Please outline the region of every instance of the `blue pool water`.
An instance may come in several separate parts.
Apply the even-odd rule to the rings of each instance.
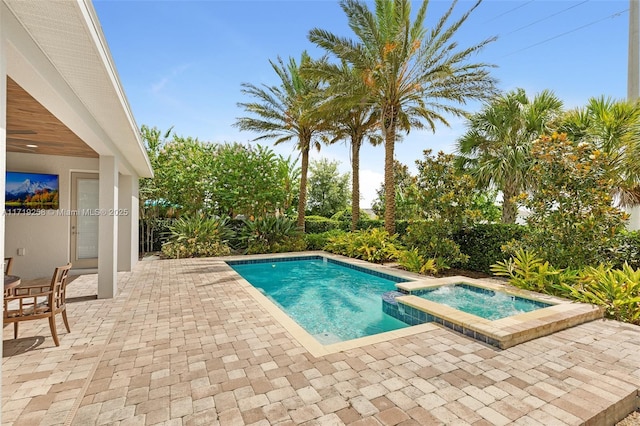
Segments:
[[[456,285],[447,285],[431,290],[422,290],[412,293],[422,298],[448,306],[490,320],[494,320],[547,307],[552,305],[541,302],[510,295],[506,293],[476,287],[462,284]]]
[[[382,312],[381,294],[395,288],[395,283],[404,280],[393,281],[391,276],[383,277],[348,267],[334,261],[327,261],[320,258],[311,258],[307,260],[297,260],[271,259],[266,262],[254,263],[227,262],[236,272],[273,301],[301,326],[321,343],[329,344],[407,327],[407,324]]]

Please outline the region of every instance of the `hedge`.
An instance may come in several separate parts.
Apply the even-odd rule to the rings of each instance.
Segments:
[[[516,225],[510,225],[498,223],[490,224],[477,224],[473,228],[460,230],[453,235],[453,239],[460,247],[461,252],[469,256],[468,262],[464,265],[465,269],[487,273],[490,273],[490,266],[495,263],[504,260],[507,256],[501,251],[501,246],[514,239],[521,239],[526,230],[526,226]]]

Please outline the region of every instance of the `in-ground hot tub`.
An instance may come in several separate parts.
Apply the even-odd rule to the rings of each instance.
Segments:
[[[396,284],[397,291],[387,292],[383,297],[383,308],[384,312],[411,325],[434,322],[478,340],[503,349],[570,327],[603,317],[603,310],[596,306],[573,302],[559,298],[518,289],[487,280],[481,280],[458,276],[401,283]]]

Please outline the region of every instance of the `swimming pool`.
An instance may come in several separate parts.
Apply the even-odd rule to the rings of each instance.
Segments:
[[[409,325],[383,312],[381,298],[382,294],[395,288],[396,283],[406,281],[401,278],[319,256],[311,257],[262,259],[247,261],[227,261],[228,265],[253,286],[257,288],[275,303],[319,342],[323,344],[335,343],[408,327]]]
[[[422,298],[446,305],[459,310],[490,320],[495,320],[532,311],[551,306],[550,304],[520,297],[503,292],[468,285],[460,283],[448,285],[430,289],[416,291],[411,293]]]

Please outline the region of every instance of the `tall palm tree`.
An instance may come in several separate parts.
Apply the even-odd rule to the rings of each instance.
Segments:
[[[640,204],[640,150],[640,102],[615,101],[610,98],[590,98],[586,107],[573,110],[568,112],[560,129],[565,132],[575,141],[583,141],[591,143],[598,149],[607,154],[610,168],[619,179],[617,183],[618,189],[615,194],[619,205],[623,207],[630,207]]]
[[[312,60],[306,51],[301,56],[300,66],[292,57],[286,65],[280,57],[276,62],[270,61],[272,67],[280,79],[280,86],[265,86],[259,87],[253,84],[247,83],[242,84],[242,92],[257,99],[255,102],[237,103],[253,116],[243,117],[237,119],[234,125],[242,130],[254,131],[263,134],[253,140],[276,138],[275,144],[281,143],[296,139],[297,147],[301,154],[300,189],[298,204],[297,226],[304,231],[307,184],[310,148],[314,146],[319,149],[320,145],[317,137],[323,125],[322,121],[318,120],[315,112],[319,104],[320,84],[318,80],[301,77],[300,69]]]
[[[412,24],[411,19],[411,2],[407,0],[375,0],[375,13],[362,0],[341,0],[340,4],[348,19],[349,25],[357,37],[356,41],[316,28],[310,31],[309,38],[312,42],[351,65],[359,72],[368,90],[368,95],[365,102],[374,106],[381,118],[380,124],[385,146],[385,229],[391,233],[395,233],[395,189],[393,167],[397,131],[415,128],[427,128],[434,131],[437,123],[448,124],[444,114],[462,116],[466,114],[458,105],[472,99],[483,99],[494,92],[494,79],[490,77],[487,64],[469,62],[469,57],[495,39],[488,39],[467,48],[460,49],[453,37],[474,9],[480,4],[480,0],[458,19],[448,24],[456,3],[455,1],[429,32],[424,26],[427,10],[428,0],[423,1]],[[356,91],[351,95],[345,95],[342,100],[349,105],[362,101],[361,94]]]
[[[541,135],[549,131],[556,122],[562,110],[562,102],[550,91],[543,91],[530,100],[524,90],[519,88],[497,97],[484,106],[481,111],[470,118],[467,131],[457,142],[457,151],[460,155],[459,163],[475,176],[480,187],[493,187],[503,192],[502,223],[515,223],[517,216],[517,207],[513,198],[530,186],[532,177],[529,170],[532,165],[530,150],[533,141]]]
[[[351,204],[352,214],[351,231],[355,230],[360,218],[360,192],[359,183],[360,151],[365,140],[375,146],[382,142],[379,125],[379,116],[376,109],[370,104],[361,100],[367,97],[367,89],[359,72],[343,60],[339,65],[332,64],[324,59],[319,61],[315,61],[303,70],[303,74],[320,79],[327,84],[324,95],[324,100],[318,111],[321,119],[327,123],[326,143],[334,143],[340,140],[349,140],[352,174],[352,200]],[[347,104],[342,100],[346,95],[353,99],[355,93],[361,93],[360,99],[357,103]]]

